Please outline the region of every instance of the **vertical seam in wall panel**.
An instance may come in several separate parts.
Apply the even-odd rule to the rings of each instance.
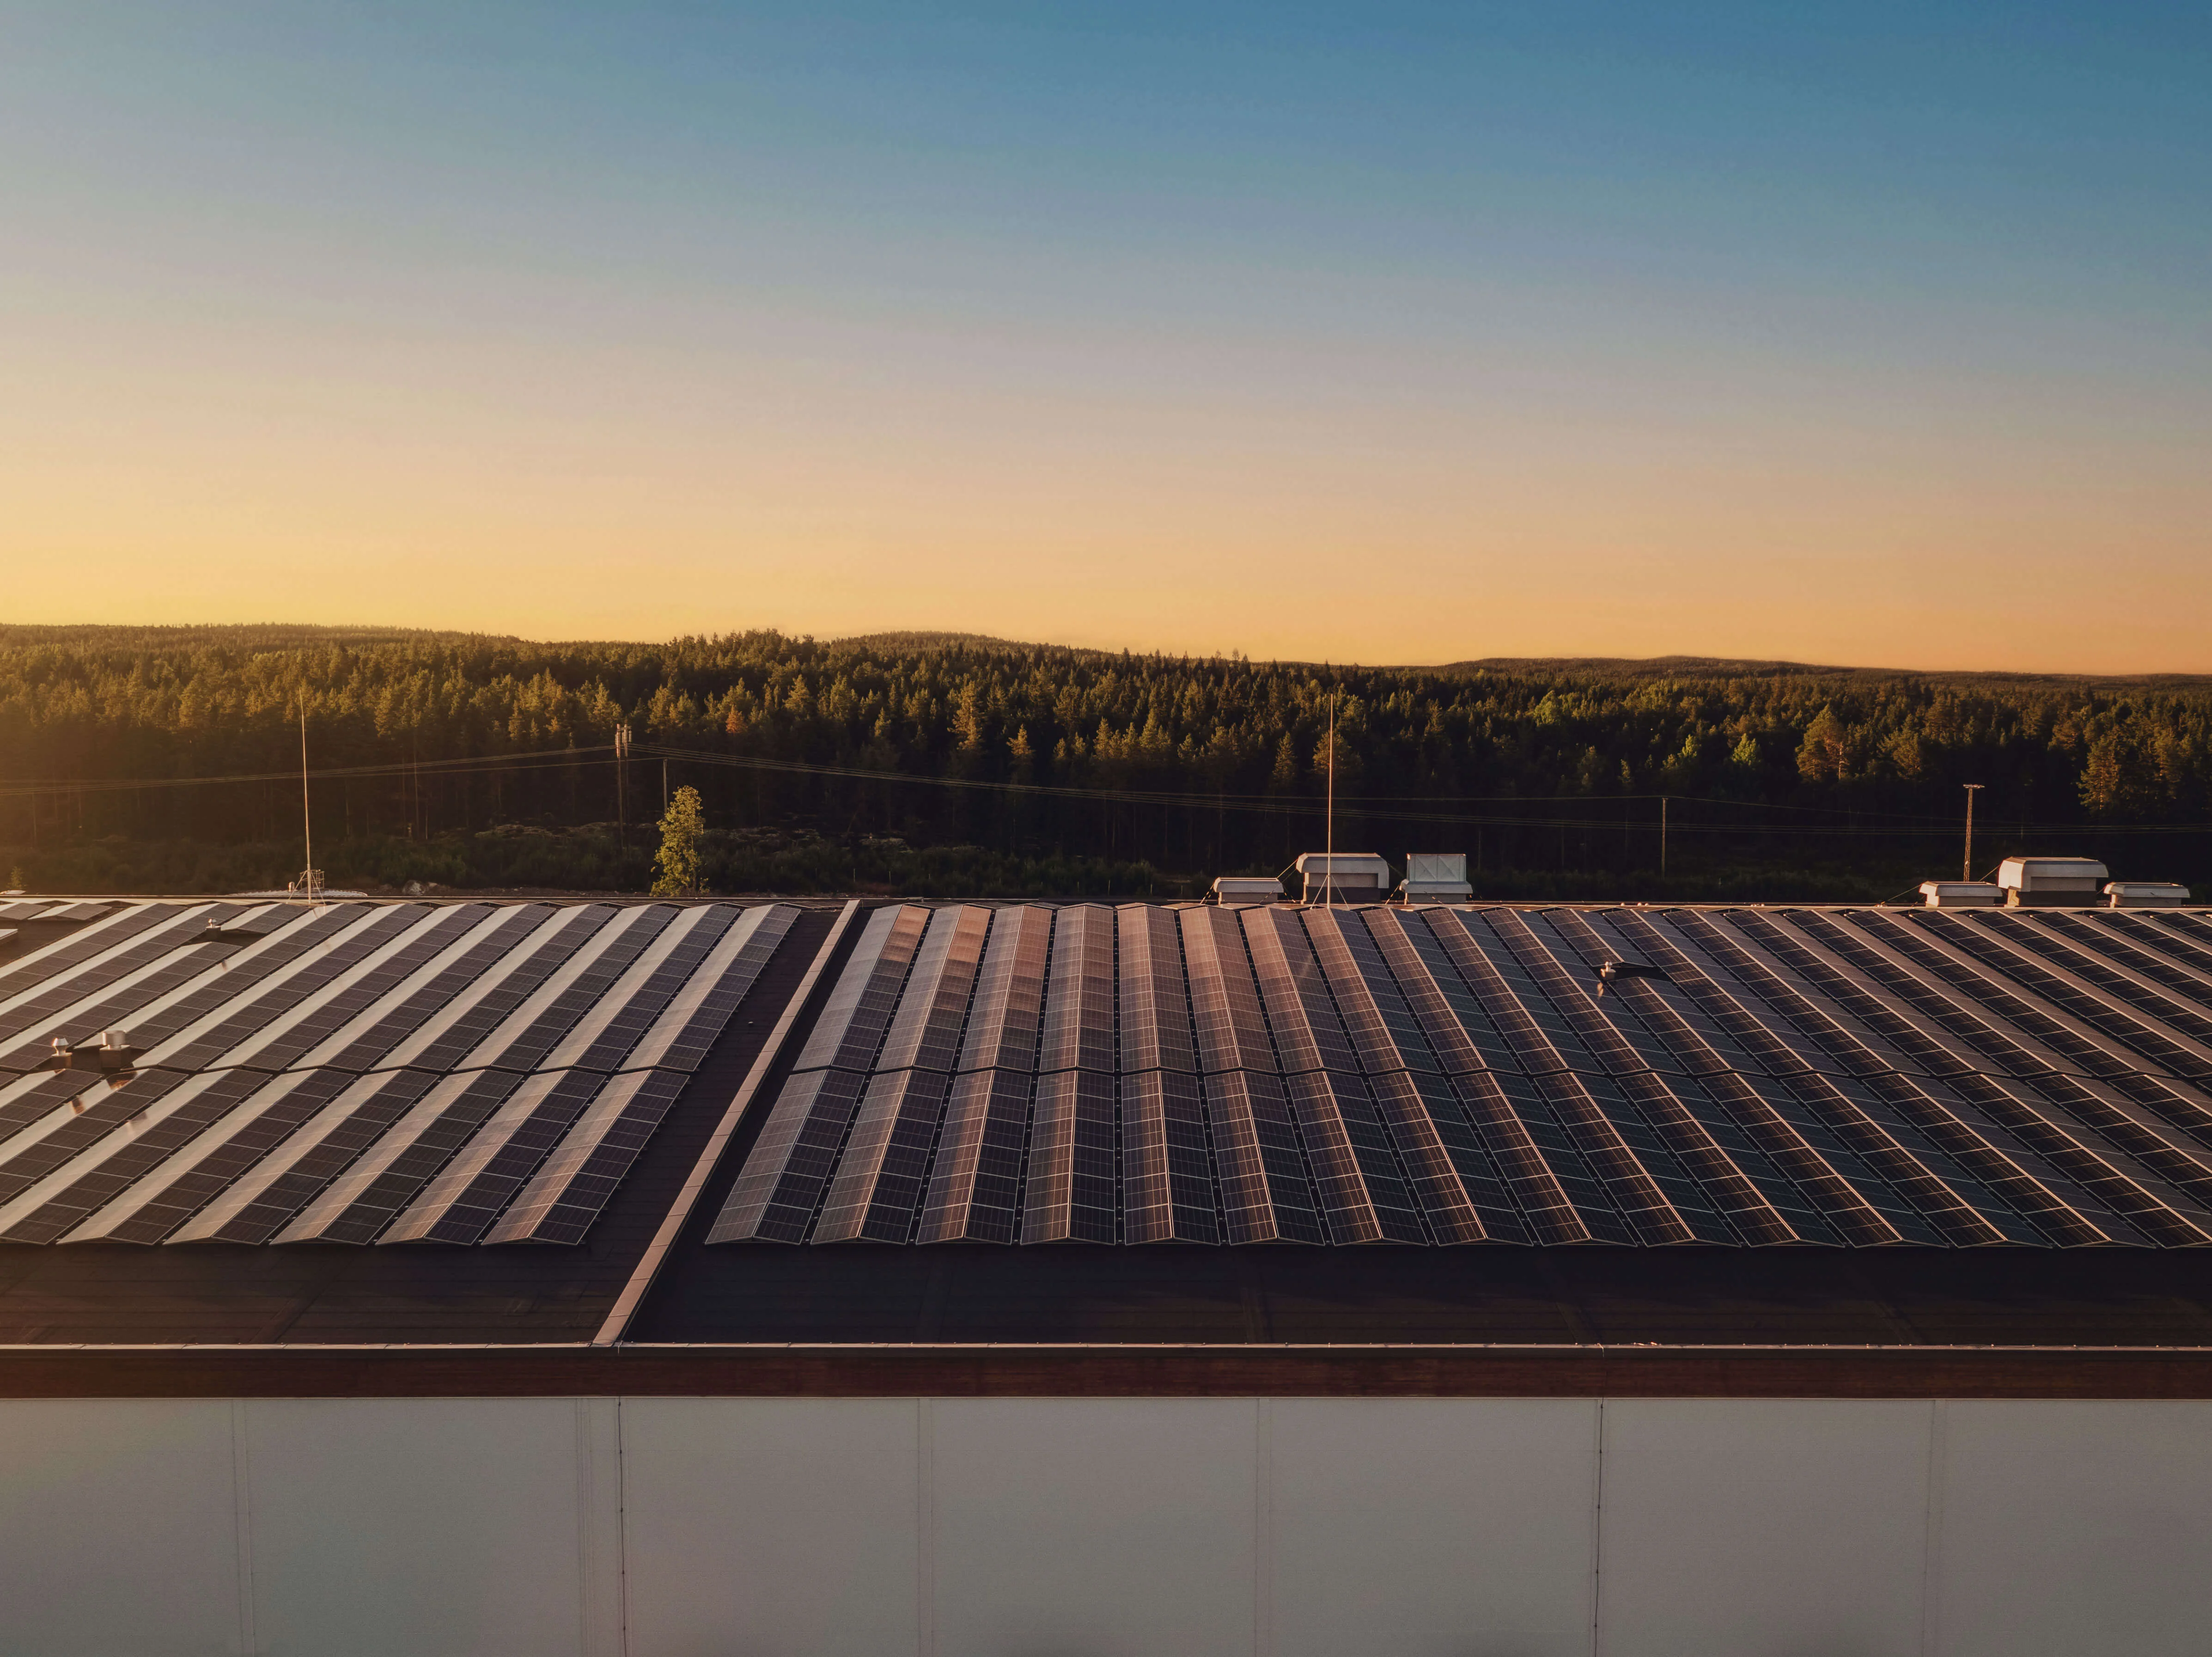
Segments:
[[[249,1657],[258,1654],[252,1564],[250,1463],[246,1400],[235,1398],[231,1402],[232,1465],[235,1545],[237,1611],[240,1651]]]
[[[1273,1621],[1273,1569],[1274,1545],[1273,1522],[1273,1400],[1266,1397],[1255,1399],[1254,1554],[1254,1646],[1255,1657],[1273,1657],[1274,1647]]]
[[[1921,1657],[1937,1657],[1941,1645],[1940,1611],[1944,1488],[1948,1473],[1948,1406],[1943,1399],[1931,1400],[1927,1464],[1922,1584]]]
[[[592,1429],[588,1399],[580,1396],[572,1399],[575,1495],[579,1651],[586,1657],[599,1657],[594,1643],[593,1495]]]
[[[916,1526],[915,1597],[917,1648],[921,1657],[935,1657],[934,1595],[935,1559],[933,1465],[933,1402],[927,1398],[916,1399]]]
[[[1595,1400],[1595,1455],[1591,1541],[1590,1648],[1594,1657],[1603,1657],[1604,1633],[1602,1610],[1602,1575],[1603,1497],[1606,1442],[1606,1400],[1601,1397]]]
[[[630,1649],[627,1568],[629,1538],[628,1530],[626,1447],[624,1438],[623,1398],[618,1395],[614,1400],[615,1426],[617,1573],[617,1576],[618,1636],[621,1657],[628,1657]]]

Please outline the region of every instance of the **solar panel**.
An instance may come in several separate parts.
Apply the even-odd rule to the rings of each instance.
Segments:
[[[1280,1078],[1270,1073],[1235,1070],[1203,1075],[1200,1083],[1220,1188],[1224,1228],[1228,1242],[1293,1241],[1319,1244],[1329,1240],[1321,1220],[1295,1121]]]
[[[522,1080],[488,1122],[422,1190],[396,1222],[377,1238],[380,1243],[422,1241],[469,1245],[481,1240],[610,1081],[604,1072],[571,1069],[538,1073]]]
[[[856,1240],[907,1241],[928,1176],[931,1155],[951,1080],[943,1071],[908,1069],[876,1074],[870,1081],[811,1237],[816,1242]]]
[[[507,1070],[460,1072],[442,1079],[380,1133],[270,1240],[276,1243],[330,1241],[363,1244],[373,1241],[519,1085],[522,1077]]]
[[[293,1062],[296,1068],[327,1067],[362,1073],[386,1062],[401,1042],[441,1015],[458,1017],[469,993],[485,983],[495,969],[534,934],[551,929],[560,911],[542,904],[499,909],[483,905],[461,905],[451,911],[450,929],[441,929],[439,947],[424,959],[390,962],[392,976],[344,1022]]]
[[[709,1243],[756,1239],[796,1243],[804,1240],[819,1198],[836,1166],[840,1150],[867,1083],[866,1076],[848,1069],[820,1069],[793,1074],[785,1083],[766,1124],[708,1236]]]
[[[264,1156],[172,1235],[168,1241],[267,1242],[432,1089],[466,1084],[459,1079],[434,1077],[422,1072],[401,1071],[359,1078],[295,1129],[283,1144]],[[274,1126],[266,1116],[255,1127]]]
[[[1038,1059],[1040,1072],[1079,1069],[1111,1074],[1115,1069],[1115,916],[1111,909],[1079,904],[1059,911],[1054,930]]]
[[[1179,916],[1200,1066],[1202,1071],[1274,1071],[1277,1066],[1242,931],[1232,911],[1207,906],[1182,911]]]
[[[556,911],[510,951],[492,961],[486,971],[375,1061],[381,1069],[410,1068],[441,1074],[459,1065],[525,1002],[621,912],[609,905],[589,905]]]
[[[932,915],[873,1068],[880,1072],[916,1067],[950,1072],[957,1061],[968,1007],[992,915],[988,909],[963,905],[939,909]]]
[[[533,1242],[573,1246],[580,1242],[686,1085],[684,1076],[668,1070],[641,1070],[615,1075],[577,1121],[510,1209],[484,1239],[487,1243]]]
[[[887,1029],[929,917],[929,911],[913,905],[872,911],[794,1068],[802,1072],[829,1066],[864,1072],[870,1069]]]
[[[27,1026],[15,1016],[17,1009],[32,998],[51,994],[82,976],[94,990],[167,947],[167,943],[140,954],[143,934],[160,926],[169,939],[192,930],[192,918],[199,917],[201,930],[211,906],[199,904],[182,911],[170,905],[146,904],[125,907],[73,934],[55,940],[0,969],[0,1039],[17,1035]],[[40,918],[55,919],[58,911]]]
[[[171,966],[171,952],[199,941],[214,905],[198,905],[182,908],[149,905],[143,911],[125,911],[108,923],[17,964],[0,978],[0,1038],[11,1050],[27,1038],[40,1043],[53,1033],[52,1022],[135,980]]]
[[[369,971],[373,957],[415,933],[437,925],[434,913],[413,905],[379,911],[337,934],[319,936],[250,996],[221,996],[224,984],[210,985],[208,996],[193,998],[192,1010],[208,1010],[148,1051],[142,1063],[151,1067],[191,1072],[218,1063],[250,1063],[253,1069],[282,1070],[317,1039],[323,1026],[343,1016],[327,1008],[352,976]]]
[[[738,917],[738,911],[718,906],[684,909],[632,960],[621,977],[594,998],[544,1059],[542,1068],[550,1069],[580,1066],[607,1072],[616,1069]]]
[[[1462,1244],[1480,1242],[2196,1246],[2212,1244],[2212,929],[2194,915],[1473,907],[1231,910],[888,905],[868,917],[736,1177],[710,1241]],[[787,905],[122,905],[0,973],[0,1237],[10,1241],[574,1242],[583,1237],[751,992],[799,914]],[[136,1070],[53,1069],[48,1039],[64,1023],[131,1032]],[[1598,966],[1626,959],[1654,970],[1605,981]]]
[[[1118,1165],[1115,1082],[1114,1075],[1094,1069],[1064,1069],[1038,1077],[1034,1097],[1031,1142],[1024,1191],[1022,1242],[1066,1240],[1108,1243],[1116,1241]]]
[[[1188,990],[1184,972],[1180,931],[1171,913],[1152,905],[1128,905],[1116,911],[1118,943],[1119,1063],[1125,1072],[1140,1072],[1160,1069],[1192,1073],[1197,1068]]]
[[[785,904],[749,909],[719,940],[695,972],[623,1062],[624,1069],[650,1067],[685,1072],[695,1071],[742,1004],[799,917],[799,911]]]
[[[252,1090],[232,1109],[123,1191],[109,1197],[62,1241],[116,1241],[149,1245],[161,1242],[221,1197],[299,1128],[361,1079],[349,1074],[325,1069],[272,1077],[252,1071],[223,1072],[222,1077]]]
[[[971,1240],[1010,1243],[1015,1241],[1034,1076],[1026,1068],[1018,1070],[991,1069],[964,1071],[952,1079],[917,1238],[921,1242]]]
[[[234,941],[207,941],[208,928],[185,936],[135,970],[72,1005],[52,1011],[41,1021],[43,1034],[0,1050],[0,1070],[36,1068],[51,1053],[50,1038],[58,1035],[80,1044],[112,1027],[126,1027],[142,1051],[185,1020],[176,1009],[210,999],[233,999],[237,986],[259,979],[319,938],[358,917],[346,915],[342,921],[296,927],[273,940],[239,949]]]
[[[0,1236],[15,1242],[52,1243],[80,1227],[268,1083],[268,1077],[247,1071],[220,1071],[178,1079],[166,1091],[126,1102],[134,1111],[123,1124],[129,1131],[106,1134],[85,1151],[38,1183],[0,1214]]]
[[[1045,980],[1049,957],[1052,911],[1024,905],[999,911],[993,920],[956,1069],[963,1071],[1002,1069],[1028,1070],[1035,1067]]]
[[[1152,1070],[1123,1075],[1121,1081],[1124,1240],[1129,1242],[1179,1241],[1212,1244],[1220,1241],[1213,1163],[1202,1094],[1196,1076],[1181,1070]]]

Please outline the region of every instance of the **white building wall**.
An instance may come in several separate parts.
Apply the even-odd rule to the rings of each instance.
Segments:
[[[1803,1654],[1972,1657],[2203,1653],[2212,1625],[2212,1403],[1473,1400],[636,1399],[0,1402],[0,1654],[376,1654],[617,1657],[1735,1657]]]

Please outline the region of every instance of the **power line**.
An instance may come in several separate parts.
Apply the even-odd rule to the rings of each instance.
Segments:
[[[404,776],[411,772],[431,771],[451,775],[495,770],[533,770],[554,768],[593,756],[612,756],[611,744],[590,747],[544,751],[507,756],[482,756],[418,762],[395,762],[359,766],[320,769],[305,774],[316,780]],[[298,769],[283,771],[219,776],[131,779],[88,779],[84,781],[0,786],[0,799],[18,799],[274,782],[290,783],[303,775]]]

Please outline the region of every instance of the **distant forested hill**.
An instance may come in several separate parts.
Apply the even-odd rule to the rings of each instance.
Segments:
[[[1384,851],[1467,850],[1499,894],[1867,896],[1956,868],[1961,783],[1982,782],[1978,863],[2016,849],[2086,850],[2140,877],[2212,877],[2212,681],[1912,673],[1748,661],[1488,661],[1433,668],[1369,668],[1105,653],[931,633],[823,642],[763,631],[653,643],[554,643],[453,633],[270,626],[193,629],[0,627],[0,862],[46,889],[121,883],[185,889],[280,874],[301,856],[297,782],[154,788],[161,779],[297,773],[303,701],[314,769],[383,768],[316,784],[317,860],[346,878],[467,884],[642,884],[645,837],[593,826],[658,813],[664,776],[700,787],[719,834],[718,884],[1028,891],[1192,887],[1223,870],[1273,868],[1321,840],[1327,720],[1338,698],[1338,844]],[[610,745],[624,722],[639,745],[620,805]],[[1660,876],[1659,795],[1668,796],[1667,875]]]

